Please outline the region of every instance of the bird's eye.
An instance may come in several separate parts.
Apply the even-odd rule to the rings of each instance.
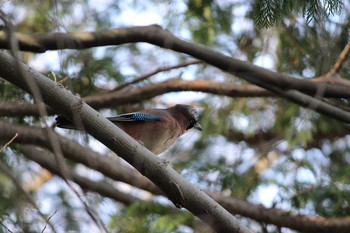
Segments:
[[[188,127],[185,129],[188,130],[194,127],[194,126],[196,122],[192,120],[191,122],[190,120],[190,123]]]

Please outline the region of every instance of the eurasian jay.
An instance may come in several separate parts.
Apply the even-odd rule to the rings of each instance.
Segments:
[[[163,152],[175,143],[176,139],[192,128],[202,130],[202,126],[198,122],[198,113],[192,106],[179,104],[166,109],[148,109],[138,112],[128,113],[112,117],[106,117],[108,119],[119,127],[136,140],[143,144],[148,149],[157,155]],[[58,116],[56,119],[56,125],[61,128],[72,129],[79,129],[71,122],[62,116]]]

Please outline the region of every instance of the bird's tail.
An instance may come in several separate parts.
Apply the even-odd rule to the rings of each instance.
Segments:
[[[69,120],[63,116],[61,115],[60,115],[55,118],[56,122],[56,126],[60,128],[71,129],[73,129],[76,130],[80,128],[78,127],[73,123]]]

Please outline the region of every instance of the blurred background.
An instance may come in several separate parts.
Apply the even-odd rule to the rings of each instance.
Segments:
[[[170,161],[172,167],[199,188],[268,208],[277,208],[306,216],[345,217],[350,215],[350,166],[350,147],[349,126],[296,105],[209,65],[199,62],[190,56],[144,43],[130,43],[117,46],[96,47],[91,49],[50,51],[43,53],[20,52],[21,60],[51,79],[55,80],[82,97],[100,97],[107,93],[128,97],[123,101],[100,102],[92,106],[107,116],[149,108],[166,108],[178,103],[194,105],[200,114],[200,124],[205,128],[203,132],[190,131],[179,139],[174,146],[160,156]],[[280,1],[245,1],[181,0],[167,1],[149,0],[115,1],[109,0],[93,1],[89,0],[67,1],[40,0],[12,1],[0,1],[0,6],[15,26],[15,32],[35,34],[62,32],[96,31],[117,28],[158,24],[180,38],[207,46],[226,55],[278,72],[288,74],[296,78],[310,79],[327,74],[350,39],[350,1],[300,1],[299,5],[284,6]],[[103,232],[103,226],[111,232],[212,232],[185,210],[175,210],[172,203],[155,191],[143,189],[124,180],[114,179],[71,158],[66,161],[72,172],[93,182],[105,184],[129,197],[128,201],[112,197],[100,191],[84,186],[74,180],[68,185],[50,169],[28,157],[28,144],[41,145],[36,142],[15,140],[1,153],[0,194],[0,232],[50,232],[54,229],[58,232]],[[1,112],[1,120],[11,129],[30,126],[37,129],[54,123],[54,112],[44,119],[35,114],[21,112],[19,108],[33,103],[32,97],[0,78],[0,104],[9,108]],[[55,129],[57,133],[89,150],[115,161],[117,168],[125,168],[124,175],[132,171],[130,166],[113,154],[104,146],[83,132]],[[277,226],[239,213],[238,218],[255,232],[297,232],[291,227]],[[349,99],[344,97],[326,100],[337,106],[349,110]],[[347,58],[338,73],[341,78],[349,80],[350,66]],[[55,158],[49,150],[36,148],[37,155]],[[0,147],[9,141],[0,136]],[[147,88],[160,91],[148,95]],[[207,86],[200,91],[195,85]],[[98,219],[93,222],[89,213]],[[50,222],[53,228],[46,225]],[[209,88],[217,88],[216,92]]]

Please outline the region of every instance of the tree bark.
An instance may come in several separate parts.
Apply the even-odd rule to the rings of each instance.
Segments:
[[[156,184],[178,208],[184,207],[208,224],[218,232],[225,232],[246,233],[251,231],[240,223],[237,219],[207,195],[182,177],[169,166],[166,160],[157,157],[108,120],[82,101],[81,99],[65,89],[62,85],[58,84],[42,75],[24,64],[17,61],[11,56],[4,52],[0,52],[0,76],[28,93],[38,95],[39,93],[33,93],[30,87],[34,86],[39,91],[43,101],[58,112],[71,120],[79,118],[86,128],[86,131],[121,157]]]

